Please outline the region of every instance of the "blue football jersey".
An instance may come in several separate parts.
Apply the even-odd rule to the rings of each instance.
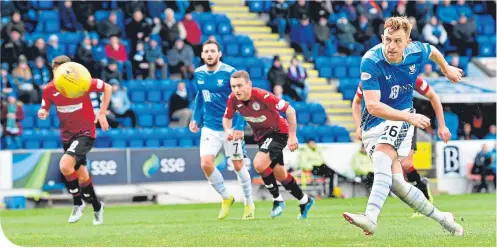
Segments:
[[[231,92],[230,81],[231,75],[237,70],[228,64],[221,63],[217,70],[213,71],[209,71],[206,65],[201,66],[196,69],[194,73],[194,79],[198,89],[193,117],[200,127],[206,127],[213,130],[220,131],[224,130],[222,125],[222,121],[226,108],[227,100],[232,91]],[[244,130],[245,122],[238,113],[234,119],[234,128],[237,130]]]
[[[361,78],[363,90],[379,90],[381,94],[381,102],[397,110],[403,110],[412,108],[413,102],[413,92],[415,88],[416,79],[424,65],[428,60],[432,49],[428,43],[415,42],[411,42],[405,50],[403,56],[403,61],[397,64],[390,64],[386,59],[383,52],[383,44],[380,44],[370,49],[363,57],[361,61]],[[385,121],[384,119],[369,114],[367,108],[364,107],[364,100],[363,102],[363,109],[361,125],[362,129],[366,131],[375,126]]]

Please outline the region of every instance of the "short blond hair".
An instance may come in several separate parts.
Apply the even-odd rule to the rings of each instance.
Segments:
[[[408,18],[404,16],[402,17],[393,17],[389,18],[385,21],[384,28],[385,30],[389,29],[388,33],[403,29],[409,38],[412,29],[412,25]]]
[[[250,81],[250,77],[248,72],[244,70],[240,70],[235,72],[231,75],[231,78],[236,78],[234,79],[242,78],[248,83]]]

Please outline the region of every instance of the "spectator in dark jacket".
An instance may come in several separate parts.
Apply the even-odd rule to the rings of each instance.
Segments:
[[[171,96],[169,103],[169,110],[170,108],[169,116],[172,121],[178,121],[178,125],[183,127],[187,127],[192,117],[192,111],[189,107],[190,102],[188,97],[188,93],[185,86],[185,82],[180,82],[177,87],[177,91]]]
[[[458,25],[454,26],[452,34],[453,39],[451,40],[453,45],[457,47],[458,54],[462,56],[466,56],[467,55],[466,51],[468,48],[472,50],[472,56],[478,56],[478,44],[476,41],[477,32],[476,31],[476,24],[474,20],[468,20],[465,15],[461,15],[459,19]]]
[[[360,55],[364,50],[364,46],[355,40],[354,36],[357,31],[355,27],[344,17],[343,17],[338,20],[337,25],[337,33],[338,43],[339,47],[345,50],[348,55]]]
[[[4,63],[2,62],[8,63],[11,67],[15,66],[18,62],[18,59],[20,55],[25,55],[29,53],[28,48],[25,42],[20,39],[20,34],[18,30],[14,28],[11,31],[10,36],[10,40],[6,42],[4,40],[4,42],[1,47],[1,62]]]
[[[162,52],[162,50],[158,45],[156,40],[152,39],[151,39],[145,53],[146,59],[149,64],[150,69],[149,72],[149,76],[150,80],[155,78],[156,68],[160,68],[161,70],[161,78],[166,80],[167,76],[167,65],[163,59],[164,55]]]
[[[414,16],[418,23],[418,29],[422,29],[426,23],[430,21],[432,14],[433,16],[433,4],[431,1],[423,0],[417,0],[419,1],[415,1],[415,14]]]
[[[471,172],[471,174],[478,175],[480,175],[481,178],[480,185],[479,185],[475,187],[475,191],[478,193],[482,192],[483,189],[485,189],[485,192],[488,192],[488,188],[486,180],[486,176],[490,175],[494,175],[494,188],[496,183],[495,181],[495,172],[494,174],[491,168],[492,160],[491,154],[488,148],[488,144],[484,144],[481,151],[475,156],[475,158]]]
[[[288,95],[294,100],[300,101],[302,100],[298,95],[296,91],[291,88],[287,74],[284,70],[283,66],[281,64],[279,56],[274,56],[273,64],[268,73],[268,79],[271,85],[271,88],[273,88],[277,85],[281,85],[283,87],[284,93]]]
[[[108,19],[101,22],[97,24],[97,31],[101,39],[107,39],[113,36],[122,37],[123,33],[120,26],[118,25],[117,18],[117,14],[115,11],[111,11],[109,15]]]
[[[345,13],[346,14],[346,18],[352,22],[356,21],[357,19],[358,14],[356,8],[353,4],[353,0],[345,0],[345,5],[341,8],[341,12]]]
[[[3,40],[3,37],[8,37],[14,27],[19,32],[21,36],[24,34],[25,30],[25,25],[21,18],[21,15],[19,11],[14,11],[12,14],[11,21],[4,26],[1,34]],[[3,1],[2,3],[2,8],[3,6]]]
[[[144,48],[144,44],[140,42],[139,42],[136,47],[135,52],[132,56],[131,59],[133,68],[134,76],[134,77],[138,79],[142,79],[148,75],[149,73],[149,68],[150,66],[146,59],[146,54]]]
[[[418,28],[417,21],[414,17],[410,17],[408,18],[412,25],[411,33],[410,38],[414,41],[420,41],[422,38],[421,34]]]
[[[81,24],[82,24],[85,31],[93,31],[96,29],[95,8],[95,2],[91,1],[82,0],[78,1],[74,1],[73,8],[76,15],[77,21]]]
[[[45,60],[48,58],[47,53],[47,47],[45,41],[42,39],[44,38],[37,38],[34,44],[30,49],[30,52],[28,58],[31,61],[40,56],[44,58]]]
[[[309,8],[307,4],[306,0],[297,0],[290,8],[290,18],[301,19],[303,15],[309,16]]]
[[[174,13],[172,9],[169,8],[165,10],[165,20],[161,24],[161,28],[159,34],[161,38],[163,50],[164,54],[165,53],[174,46],[175,41],[178,39],[184,40],[186,37],[186,32],[184,27],[182,23],[176,21],[174,17]]]
[[[331,7],[331,3],[327,0],[315,0],[309,2],[309,16],[311,19],[312,23],[318,23],[320,18],[323,17],[328,18],[332,10]]]
[[[61,30],[70,32],[74,32],[81,29],[80,28],[81,24],[78,23],[75,12],[72,8],[72,1],[67,0],[65,1],[59,5],[60,25]]]
[[[76,53],[75,57],[75,61],[81,64],[87,68],[90,72],[92,75],[96,75],[99,71],[99,69],[98,64],[93,55],[91,41],[89,37],[85,37],[79,46]]]
[[[285,32],[287,24],[287,20],[289,12],[289,5],[283,0],[273,1],[270,11],[270,20],[269,24],[277,29],[278,31],[279,36],[280,40],[284,39]]]
[[[311,50],[315,43],[315,37],[314,28],[313,24],[310,24],[308,16],[303,16],[299,24],[293,25],[291,29],[290,37],[292,42],[296,45],[300,46],[305,57],[306,61],[313,61]]]
[[[120,83],[122,80],[122,74],[123,73],[119,72],[116,60],[110,58],[107,66],[104,70],[102,74],[102,79],[107,82],[108,82],[112,79],[115,79],[119,81]]]
[[[477,136],[473,134],[472,129],[472,128],[471,124],[467,123],[466,122],[463,126],[463,131],[460,137],[460,140],[477,140],[478,138]]]
[[[133,18],[132,19],[126,26],[126,33],[128,37],[131,42],[131,47],[135,48],[138,41],[144,42],[148,42],[149,41],[149,37],[152,30],[152,28],[150,24],[143,18],[143,13],[138,9],[136,9],[133,14]]]
[[[134,14],[136,10],[140,10],[143,14],[147,13],[147,8],[146,10],[145,2],[140,0],[135,0],[131,1],[125,1],[124,4],[124,14],[126,19],[129,18],[131,18]]]
[[[17,95],[17,89],[16,84],[12,76],[8,73],[9,67],[7,63],[3,63],[1,64],[0,87],[0,98],[6,98],[8,94],[13,94]]]
[[[304,101],[306,101],[308,95],[310,90],[310,88],[306,81],[307,77],[308,77],[306,69],[301,65],[299,60],[295,57],[293,58],[292,58],[290,67],[289,67],[287,75],[290,82],[290,86],[291,86],[293,90],[295,90],[300,98]]]
[[[372,47],[377,44],[373,44],[371,39],[375,36],[374,31],[372,24],[368,21],[367,17],[363,15],[359,15],[359,20],[356,26],[357,31],[354,36],[356,42],[364,44],[366,50]]]
[[[182,40],[178,39],[175,44],[174,48],[168,51],[167,55],[170,73],[171,74],[181,74],[182,79],[188,78],[194,71],[193,64],[193,60],[194,54],[193,50],[190,46],[185,44]]]
[[[325,17],[321,17],[319,23],[314,26],[314,31],[316,35],[316,43],[314,46],[313,50],[313,54],[315,57],[320,56],[329,56],[333,54],[331,54],[332,44],[330,39],[331,37],[331,33],[329,25],[328,27],[328,22],[326,18]]]

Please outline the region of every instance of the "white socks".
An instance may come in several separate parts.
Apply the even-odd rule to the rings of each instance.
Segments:
[[[239,182],[242,187],[244,193],[245,201],[245,205],[253,205],[252,190],[252,186],[250,174],[245,166],[244,165],[240,171],[235,170]]]
[[[303,195],[305,196],[301,197],[303,198],[299,200],[299,202],[302,206],[302,204],[306,204],[308,201],[308,195],[306,194]]]
[[[230,194],[225,185],[224,184],[224,179],[222,175],[218,169],[216,168],[214,168],[214,170],[212,174],[208,177],[208,179],[215,190],[221,195],[224,200],[226,200],[230,198]]]
[[[402,173],[397,173],[393,175],[393,179],[392,192],[396,194],[402,201],[408,205],[417,212],[434,219],[439,222],[443,221],[445,217],[439,210],[430,203],[419,189],[404,180],[404,177]]]
[[[374,180],[373,183],[371,193],[369,197],[365,213],[369,216],[374,223],[376,223],[382,207],[389,193],[392,186],[392,173],[391,168],[392,164],[392,160],[388,155],[383,152],[376,151],[373,155]]]

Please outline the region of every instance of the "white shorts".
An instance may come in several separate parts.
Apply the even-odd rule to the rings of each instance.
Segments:
[[[387,120],[372,128],[367,131],[363,131],[362,136],[363,144],[370,158],[372,158],[372,156],[377,144],[388,144],[392,145],[397,152],[399,160],[407,157],[411,149],[413,136],[415,127],[406,122],[400,121],[391,121]]]
[[[245,145],[243,140],[233,141],[227,141],[226,137],[226,133],[223,131],[217,131],[204,127],[201,129],[200,152],[200,157],[208,155],[216,156],[224,145],[224,149],[226,157],[232,160],[243,160],[245,153]]]

